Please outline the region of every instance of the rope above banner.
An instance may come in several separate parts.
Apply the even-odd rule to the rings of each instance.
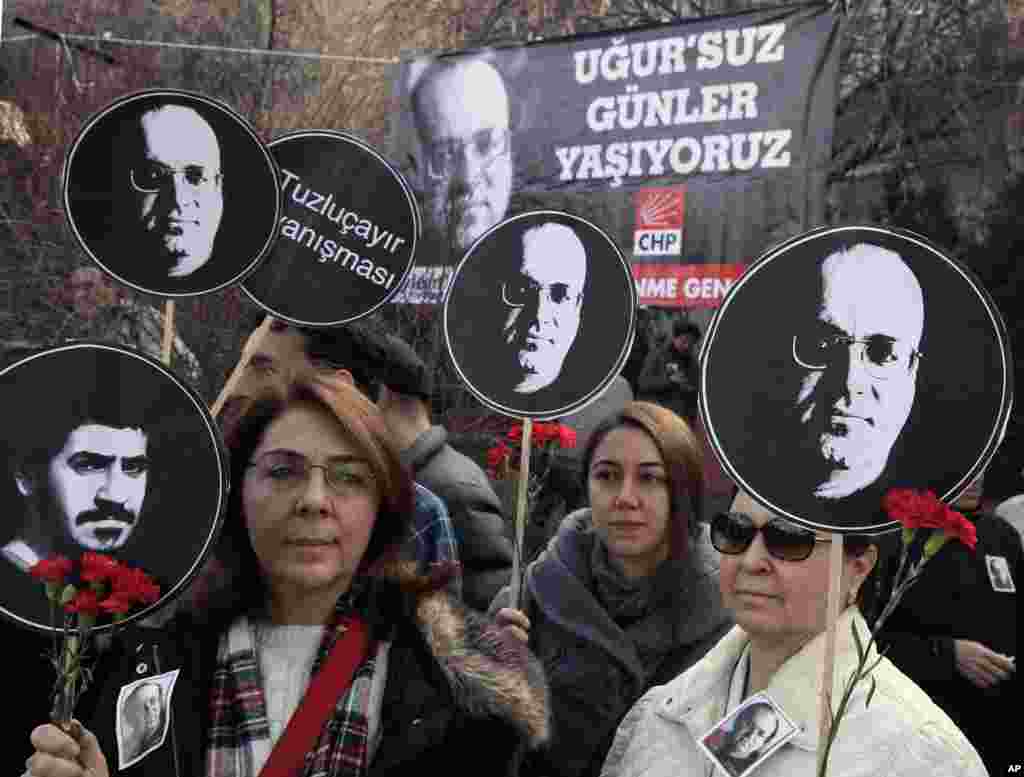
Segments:
[[[399,62],[399,58],[366,57],[351,55],[336,55],[313,52],[219,46],[208,44],[197,44],[168,41],[156,41],[97,35],[64,33],[60,36],[69,41],[85,41],[95,43],[107,43],[126,46],[135,46],[204,51],[208,52],[281,57],[327,61],[342,61],[362,63],[391,65]],[[40,37],[38,34],[16,36],[4,39],[4,43],[22,42]]]

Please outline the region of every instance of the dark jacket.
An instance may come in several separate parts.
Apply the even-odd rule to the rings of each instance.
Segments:
[[[462,565],[462,594],[467,606],[484,612],[499,590],[509,582],[513,557],[512,543],[506,534],[501,502],[485,474],[477,464],[447,444],[447,432],[441,426],[433,426],[402,453],[402,461],[411,471],[415,480],[441,498],[446,503],[457,542],[459,559]]]
[[[451,769],[452,759],[475,751],[480,773],[514,775],[523,749],[543,743],[548,734],[547,691],[539,663],[520,646],[500,633],[489,619],[466,610],[446,592],[414,595],[403,593],[396,578],[376,585],[366,616],[373,630],[396,627],[389,655],[382,710],[381,739],[367,776],[392,777],[442,773]],[[96,668],[96,683],[80,704],[77,715],[96,734],[113,773],[117,767],[114,716],[119,688],[146,676],[180,669],[172,700],[171,730],[162,746],[122,773],[183,777],[204,776],[210,716],[210,687],[221,630],[181,613],[164,629],[135,627],[125,632]],[[405,581],[413,578],[403,571]]]
[[[1005,774],[1009,763],[1020,763],[1020,744],[1004,735],[1005,722],[1019,719],[1020,680],[1016,672],[1006,681],[986,690],[975,686],[957,670],[953,643],[955,639],[973,640],[1003,655],[1016,656],[1021,603],[1020,588],[1024,574],[1024,547],[1017,532],[1001,518],[980,514],[973,517],[979,539],[974,553],[960,542],[949,542],[926,564],[923,573],[885,623],[878,641],[890,660],[926,692],[946,712],[977,749],[991,775]],[[986,566],[986,555],[1006,558],[1017,594],[994,590]],[[898,560],[898,535],[887,544],[882,585],[889,592]]]
[[[692,542],[689,564],[674,563],[687,570],[678,579],[678,595],[667,605],[677,607],[673,644],[653,672],[645,671],[635,645],[597,599],[589,579],[590,554],[595,538],[588,508],[567,516],[545,552],[528,567],[523,608],[530,620],[530,648],[543,662],[551,692],[552,734],[550,743],[525,761],[522,774],[539,777],[597,777],[621,719],[649,688],[667,683],[699,660],[733,626],[729,613],[722,608],[718,586],[718,557],[705,540]],[[508,588],[496,598],[491,610],[510,605]]]
[[[638,399],[655,403],[668,408],[684,419],[691,420],[696,417],[699,376],[699,368],[694,350],[684,353],[676,352],[671,339],[661,347],[654,350],[650,353],[637,381],[637,393]],[[670,372],[669,364],[676,365],[677,372]]]

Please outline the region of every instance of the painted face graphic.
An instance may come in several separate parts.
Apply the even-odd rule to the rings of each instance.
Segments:
[[[158,261],[164,264],[168,277],[187,277],[209,261],[224,210],[220,148],[212,127],[197,113],[188,107],[171,105],[156,109],[142,116],[143,154],[131,167],[125,185],[129,186],[133,200],[133,213],[146,240],[144,246],[155,254],[137,257],[139,261]]]
[[[524,234],[522,258],[516,269],[501,286],[503,311],[502,341],[508,347],[517,374],[516,393],[530,393],[548,386],[557,379],[578,332],[587,270],[587,258],[582,244],[572,229],[564,225],[551,223],[531,229]]]
[[[76,428],[70,433],[64,446],[51,461],[48,470],[51,497],[70,537],[84,550],[107,551],[122,547],[135,529],[146,494],[149,464],[146,434],[140,429],[116,428],[95,424],[87,424]]]
[[[873,483],[880,475],[913,407],[924,317],[923,296],[916,277],[897,254],[873,245],[861,244],[827,257],[821,268],[821,291],[816,317],[792,337],[793,361],[803,374],[795,404],[806,445],[816,455],[829,474],[816,488],[816,495],[823,498],[842,498]]]

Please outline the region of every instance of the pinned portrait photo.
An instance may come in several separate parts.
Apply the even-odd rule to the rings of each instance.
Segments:
[[[766,693],[759,693],[752,696],[719,722],[697,742],[701,750],[715,765],[732,777],[744,777],[752,773],[761,764],[798,733],[798,728]]]
[[[339,326],[372,312],[396,296],[414,265],[420,230],[420,212],[411,188],[400,173],[372,147],[347,133],[331,131],[298,131],[276,138],[268,147],[281,172],[282,208],[278,240],[261,266],[242,283],[247,294],[274,317],[302,326]]]
[[[246,120],[224,104],[199,94],[177,90],[148,90],[119,99],[90,119],[73,143],[65,162],[63,188],[65,209],[71,230],[87,255],[115,279],[135,289],[160,296],[185,297],[217,291],[243,278],[259,264],[274,240],[278,222],[280,190],[272,158]]]
[[[985,558],[986,567],[993,590],[1000,592],[1011,593],[1016,593],[1015,583],[1013,579],[1007,559],[1002,556],[986,555]]]
[[[47,350],[15,363],[0,373],[0,401],[4,407],[0,499],[5,517],[0,543],[0,612],[21,624],[43,630],[54,628],[43,584],[30,573],[37,562],[61,556],[76,564],[89,551],[143,570],[160,586],[160,598],[138,616],[172,601],[197,571],[212,546],[226,499],[226,464],[216,427],[200,399],[163,365],[133,350],[107,345],[80,343]]]
[[[146,677],[122,687],[119,692],[116,708],[117,723],[116,728],[118,751],[118,769],[123,770],[137,763],[162,745],[167,737],[170,721],[171,701],[180,670],[176,670],[163,674]]]
[[[742,488],[775,512],[811,528],[840,531],[881,531],[894,525],[882,508],[882,496],[893,487],[929,489],[948,501],[967,488],[992,457],[1004,431],[1012,402],[1012,360],[1003,319],[983,286],[965,267],[917,234],[873,227],[840,227],[811,231],[777,246],[754,262],[730,291],[708,329],[701,355],[700,409],[712,446],[727,472]],[[956,447],[942,444],[956,438]]]
[[[596,398],[618,374],[631,348],[634,332],[636,293],[628,264],[611,239],[595,225],[579,217],[557,211],[534,211],[509,218],[482,236],[457,267],[444,301],[444,325],[447,348],[458,372],[476,397],[497,411],[518,417],[551,418],[574,413]]]

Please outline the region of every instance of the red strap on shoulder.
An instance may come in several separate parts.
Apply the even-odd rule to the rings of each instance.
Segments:
[[[354,673],[366,655],[368,644],[368,627],[362,619],[354,618],[348,622],[347,630],[336,642],[320,670],[313,678],[302,700],[294,713],[260,773],[260,777],[293,777],[299,773],[306,755],[315,746],[327,717],[334,708],[340,696],[350,685]]]

